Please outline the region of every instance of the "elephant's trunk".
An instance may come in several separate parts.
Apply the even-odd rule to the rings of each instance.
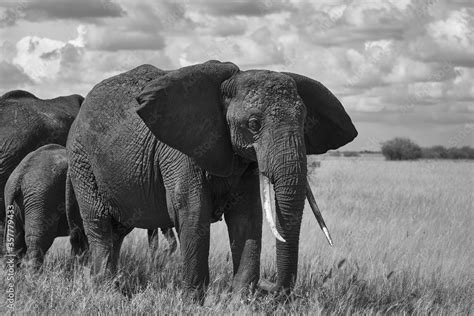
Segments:
[[[276,212],[276,228],[279,234],[284,240],[278,239],[276,242],[276,254],[278,278],[277,284],[277,288],[290,289],[293,287],[296,280],[298,260],[299,236],[304,204],[306,196],[306,177],[307,171],[305,145],[300,133],[286,133],[286,137],[282,137],[273,144],[276,150],[267,157],[267,169],[263,173],[270,177],[271,181],[274,185]]]

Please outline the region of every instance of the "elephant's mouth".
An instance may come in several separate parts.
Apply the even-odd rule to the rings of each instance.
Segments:
[[[275,222],[273,216],[273,207],[275,200],[273,195],[274,193],[272,185],[268,177],[260,173],[260,192],[261,196],[262,208],[264,210],[266,219],[275,238],[282,242],[286,242],[286,240],[281,236],[276,227]],[[324,233],[330,245],[333,246],[333,242],[327,227],[315,199],[313,194],[309,183],[306,178],[306,197],[309,203],[313,213],[320,227]]]

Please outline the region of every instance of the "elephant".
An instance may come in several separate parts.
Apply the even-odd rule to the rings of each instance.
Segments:
[[[161,228],[162,235],[163,235],[168,244],[166,251],[169,255],[173,253],[177,250],[178,244],[172,229],[170,228]],[[159,242],[158,244],[159,238],[158,229],[149,229],[147,232],[149,246],[152,253],[152,257],[155,258],[154,257],[158,256],[158,248]]]
[[[65,146],[70,126],[75,118],[84,99],[82,96],[76,94],[47,100],[43,100],[28,92],[20,90],[17,90],[6,93],[0,97],[0,215],[0,241],[4,239],[3,234],[4,216],[5,212],[4,205],[4,189],[6,181],[14,169],[27,154],[43,145],[50,143],[56,143]],[[4,249],[0,246],[0,252]]]
[[[92,254],[91,270],[96,277],[115,275],[122,239],[135,227],[150,229],[176,227],[183,261],[184,291],[200,298],[209,281],[210,224],[224,217],[227,225],[233,264],[232,290],[236,292],[246,288],[255,289],[259,287],[263,208],[276,239],[277,282],[273,284],[263,279],[260,283],[266,291],[289,293],[296,282],[300,228],[305,199],[313,197],[307,181],[307,155],[321,154],[349,143],[357,136],[357,130],[339,100],[320,82],[298,74],[265,70],[242,70],[231,62],[210,61],[167,71],[146,64],[99,82],[88,94],[71,129],[66,146],[70,162],[69,171]],[[320,217],[316,203],[311,203],[314,213]],[[327,232],[325,224],[317,217],[322,228]],[[276,212],[276,225],[273,218],[272,208]]]
[[[66,177],[68,165],[66,147],[56,144],[47,144],[28,154],[12,172],[5,186],[5,208],[13,209],[14,243],[13,252],[19,260],[26,255],[34,269],[40,268],[43,262],[44,256],[56,237],[69,236],[71,232],[66,218],[66,208],[78,208],[73,192],[69,193],[66,201]],[[84,254],[88,247],[87,240],[83,232],[75,232],[74,239],[71,234],[71,250],[74,255]]]

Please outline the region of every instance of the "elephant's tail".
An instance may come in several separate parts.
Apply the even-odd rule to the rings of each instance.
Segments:
[[[74,256],[78,255],[79,256],[83,254],[88,248],[88,242],[84,230],[83,222],[81,217],[79,208],[74,190],[71,182],[70,173],[68,169],[66,180],[66,186],[65,190],[66,192],[65,203],[66,213],[69,229],[70,235],[71,251]]]

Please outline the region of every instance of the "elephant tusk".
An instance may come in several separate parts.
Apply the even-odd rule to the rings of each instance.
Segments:
[[[313,194],[308,180],[306,180],[306,195],[314,215],[315,216],[318,223],[325,235],[331,247],[332,245],[333,247],[333,242],[326,225],[318,206],[315,199]]]
[[[175,227],[172,227],[172,231],[177,244],[177,248],[180,249],[180,243],[179,236]]]
[[[260,190],[262,206],[265,212],[266,218],[272,232],[275,237],[282,242],[286,242],[286,240],[278,233],[273,217],[271,193],[272,188],[270,182],[268,178],[261,174],[260,175]]]

